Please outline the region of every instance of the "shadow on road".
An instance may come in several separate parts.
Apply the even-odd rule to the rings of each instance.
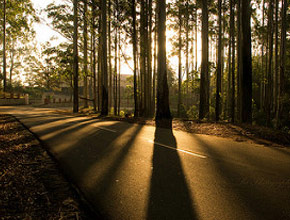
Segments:
[[[197,217],[193,206],[193,202],[184,174],[180,158],[177,151],[173,150],[169,150],[159,145],[159,143],[175,148],[177,148],[176,140],[171,130],[168,129],[156,128],[155,132],[154,149],[152,163],[153,168],[152,173],[150,191],[147,215],[147,219],[197,219]]]
[[[241,206],[246,208],[251,214],[253,219],[289,219],[289,212],[282,209],[286,207],[284,203],[290,201],[289,199],[283,200],[277,199],[278,197],[275,193],[281,193],[282,188],[277,184],[273,184],[271,179],[276,177],[274,175],[269,179],[269,175],[263,179],[258,179],[255,175],[255,168],[259,166],[252,161],[253,167],[247,167],[242,164],[229,163],[222,153],[215,149],[215,146],[209,145],[199,137],[195,135],[195,140],[197,140],[204,149],[208,156],[209,155],[215,169],[215,173],[219,176],[216,178],[221,178],[227,186],[229,192],[233,194],[238,200]],[[251,164],[251,155],[240,152],[238,156],[246,162],[243,164]],[[285,189],[285,193],[290,191]],[[265,169],[264,173],[267,173]],[[254,160],[253,156],[252,160]]]

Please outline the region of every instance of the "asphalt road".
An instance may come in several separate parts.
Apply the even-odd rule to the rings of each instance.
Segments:
[[[81,117],[64,116],[57,114],[50,109],[45,109],[25,107],[0,107],[0,113],[12,113],[36,134],[48,147],[72,181],[79,187],[87,199],[105,219],[179,219],[211,219],[215,220],[240,219],[271,219],[275,220],[290,219],[290,149],[274,148],[243,142],[238,142],[228,139],[204,135],[197,135],[184,132],[134,124]]]

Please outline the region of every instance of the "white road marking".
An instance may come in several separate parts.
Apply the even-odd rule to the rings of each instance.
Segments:
[[[97,127],[98,129],[107,131],[115,133],[117,133],[117,131],[110,129],[102,127]]]
[[[168,149],[169,149],[181,152],[197,157],[204,159],[208,158],[207,157],[203,155],[197,153],[191,152],[193,151],[184,150],[177,148],[172,147],[167,145],[164,145],[164,144],[153,141],[151,139],[145,138],[143,139],[145,139],[150,143],[152,143],[159,146],[164,147]]]

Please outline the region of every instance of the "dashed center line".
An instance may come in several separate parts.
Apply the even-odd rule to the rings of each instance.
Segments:
[[[184,150],[177,148],[172,147],[164,144],[153,141],[147,138],[143,138],[145,139],[150,143],[152,143],[159,146],[169,149],[181,152],[197,157],[204,159],[208,158],[207,157],[203,155],[197,153],[191,152],[193,151]]]
[[[157,142],[156,142],[152,140],[147,138],[142,138],[144,139],[148,142],[154,144],[168,149],[177,151],[191,155],[199,158],[206,159],[207,157],[203,155],[187,150],[185,150],[173,147]],[[97,127],[98,129],[107,131],[115,133],[117,133],[117,131],[115,130],[102,127]]]
[[[117,133],[117,131],[110,129],[102,127],[97,127],[98,129],[107,131],[115,133]]]

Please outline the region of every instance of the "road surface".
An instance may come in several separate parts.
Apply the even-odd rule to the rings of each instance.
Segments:
[[[14,115],[29,128],[44,142],[66,173],[78,187],[92,206],[106,219],[137,219],[211,219],[215,220],[240,219],[281,219],[290,219],[290,150],[283,148],[273,148],[245,142],[236,142],[230,139],[204,135],[189,134],[185,132],[152,127],[115,121],[109,121],[84,117],[75,117],[56,114],[52,109],[25,107],[0,107],[0,113],[9,113]]]

